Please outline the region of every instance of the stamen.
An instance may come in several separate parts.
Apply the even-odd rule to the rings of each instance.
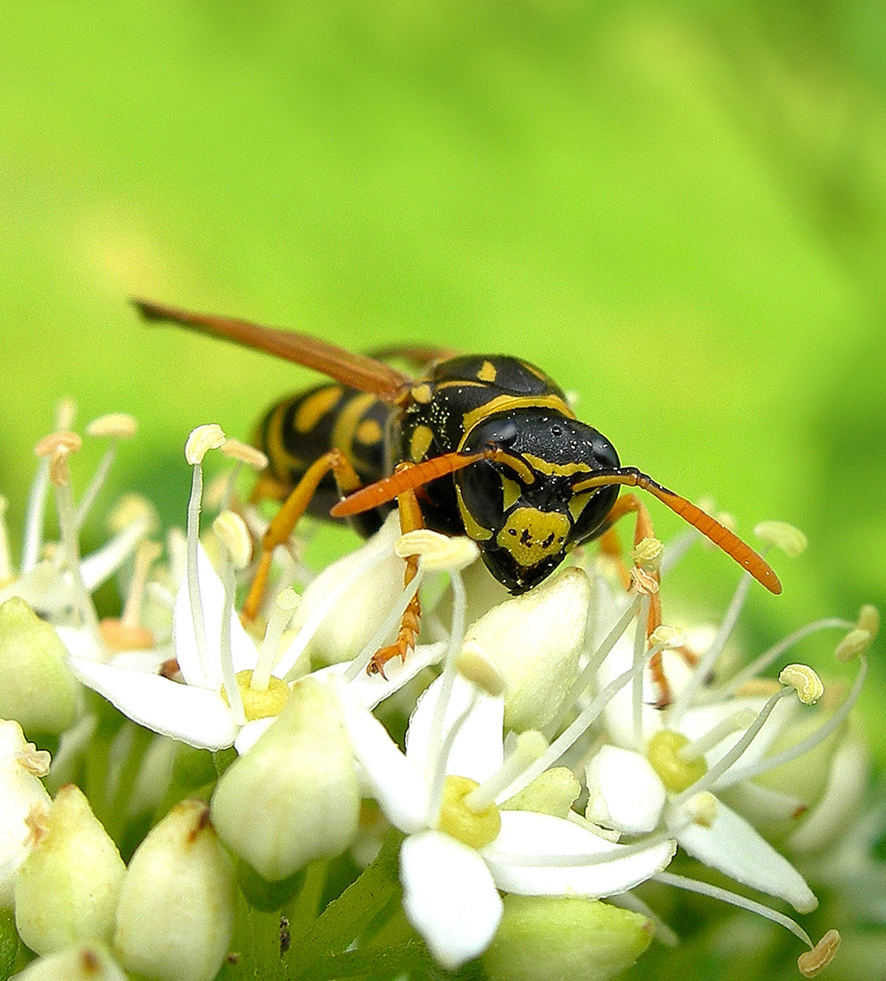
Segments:
[[[235,572],[238,567],[243,568],[248,561],[251,544],[242,519],[228,511],[219,516],[213,524],[213,529],[224,547],[226,559],[223,571],[224,600],[222,610],[220,645],[220,657],[224,691],[236,724],[242,726],[247,722],[241,692],[234,669],[231,642],[231,623],[234,607],[236,583]],[[244,534],[247,542],[245,561],[242,540]]]
[[[710,897],[759,915],[786,928],[810,947],[814,949],[812,942],[805,930],[793,919],[761,903],[748,899],[733,892],[708,883],[667,872],[659,872],[652,878],[662,883]]]
[[[45,750],[37,750],[35,743],[27,743],[22,750],[15,754],[18,763],[29,773],[38,777],[45,777],[49,772],[51,761],[51,754]]]
[[[788,650],[805,638],[819,631],[830,629],[838,629],[849,630],[855,625],[842,618],[822,618],[794,631],[760,655],[752,662],[723,684],[710,690],[705,701],[718,701],[742,689]]]
[[[548,747],[548,742],[541,733],[529,730],[516,735],[511,752],[507,755],[498,771],[469,793],[464,799],[465,806],[474,811],[481,812],[494,803],[499,794],[513,783],[524,769],[541,757]]]
[[[774,755],[740,767],[736,767],[731,771],[727,780],[719,785],[724,789],[740,781],[753,778],[778,767],[809,752],[842,725],[860,695],[867,671],[867,658],[862,655],[859,671],[848,695],[829,719],[815,731],[795,745]],[[785,688],[783,694],[791,690]]]
[[[750,573],[745,573],[740,579],[723,621],[712,643],[696,665],[686,684],[677,695],[669,710],[669,723],[672,728],[677,728],[685,712],[692,703],[699,688],[709,677],[713,668],[732,632],[743,608],[751,583]]]
[[[429,800],[429,813],[435,816],[439,808],[448,750],[444,746],[442,735],[446,711],[449,704],[456,676],[458,657],[464,642],[465,618],[467,601],[463,581],[458,571],[450,569],[448,573],[453,594],[453,601],[449,643],[444,657],[442,674],[439,681],[440,691],[434,709],[429,733],[426,772],[431,774]],[[461,717],[449,732],[452,739],[463,720]],[[419,572],[423,565],[420,561]]]
[[[54,482],[61,543],[60,556],[64,562],[71,580],[73,605],[78,612],[85,628],[92,637],[98,651],[105,649],[94,604],[83,577],[78,535],[73,498],[65,460],[68,454],[80,446],[82,442],[77,434],[64,432],[54,434],[41,441],[35,451],[38,455],[49,454],[49,477]]]
[[[139,624],[147,580],[151,565],[159,557],[161,550],[159,543],[151,541],[141,541],[138,546],[134,560],[133,571],[122,615],[119,619],[105,618],[101,622],[102,635],[109,646],[117,650],[150,648],[154,642],[154,632]]]
[[[641,599],[640,594],[634,594],[633,598],[599,646],[589,657],[587,663],[569,690],[556,717],[546,729],[546,733],[550,739],[561,727],[563,722],[581,695],[593,681],[600,666],[619,640],[639,610]]]
[[[715,746],[727,736],[736,731],[747,729],[753,722],[756,717],[755,711],[749,707],[735,712],[729,716],[722,719],[706,733],[698,738],[686,744],[677,750],[677,755],[687,763],[703,757],[707,751]]]
[[[110,439],[110,443],[99,463],[77,507],[77,528],[81,527],[110,471],[117,456],[117,445],[121,439],[131,439],[138,429],[138,423],[134,417],[121,412],[114,412],[92,420],[86,428],[86,436]]]
[[[6,520],[6,515],[8,508],[8,499],[4,496],[0,494],[0,586],[4,585],[13,579],[13,571]]]
[[[730,750],[698,780],[674,798],[672,803],[679,808],[692,796],[712,787],[722,775],[726,773],[746,750],[781,699],[794,693],[794,688],[784,688],[771,696],[757,715],[754,721]],[[730,779],[729,786],[735,781]]]
[[[244,465],[248,466],[255,471],[260,471],[267,468],[269,461],[267,456],[256,448],[237,439],[227,439],[221,448],[222,452],[234,460],[235,464],[230,473],[225,480],[224,487],[220,502],[220,510],[228,509],[233,498],[237,479]]]
[[[258,660],[251,677],[250,686],[255,691],[266,691],[278,657],[280,640],[286,627],[300,604],[301,598],[292,588],[286,588],[277,594],[272,605],[267,627],[259,651]]]
[[[631,550],[630,554],[636,564],[646,572],[654,575],[659,573],[664,549],[662,542],[655,538],[644,538]]]
[[[199,524],[203,485],[202,460],[208,450],[223,445],[225,438],[221,428],[214,423],[195,428],[186,441],[185,454],[187,461],[193,466],[191,491],[187,514],[187,565],[186,576],[198,658],[204,676],[209,675],[207,640],[199,583],[198,562]]]
[[[634,635],[633,664],[634,668],[641,667],[646,663],[646,631],[650,602],[649,594],[643,594],[641,600],[640,608]],[[644,745],[642,724],[643,704],[643,686],[644,678],[642,668],[634,675],[632,685],[632,713],[634,745],[639,750]]]
[[[41,458],[29,493],[24,526],[22,554],[20,569],[22,575],[32,570],[39,561],[43,543],[43,526],[46,500],[49,484],[49,459]]]
[[[590,703],[550,745],[547,751],[533,763],[526,767],[522,774],[496,798],[500,802],[520,792],[539,775],[558,761],[596,720],[615,695],[620,691],[645,669],[649,659],[658,651],[654,647],[646,651],[642,660],[616,677],[598,693]]]

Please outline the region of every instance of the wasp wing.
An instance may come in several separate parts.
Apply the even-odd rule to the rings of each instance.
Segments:
[[[213,336],[229,339],[245,346],[266,352],[316,370],[341,383],[371,394],[392,405],[401,404],[407,401],[412,378],[395,368],[372,358],[350,352],[343,348],[303,333],[266,327],[238,319],[198,313],[162,304],[135,298],[133,302],[147,321],[168,321]]]

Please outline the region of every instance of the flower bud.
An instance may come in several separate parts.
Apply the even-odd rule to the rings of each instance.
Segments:
[[[393,551],[393,544],[401,532],[395,511],[379,532],[358,549],[330,564],[311,582],[302,595],[302,601],[290,625],[295,632],[301,629],[334,591],[344,586],[344,593],[338,597],[309,642],[307,648],[313,663],[318,661],[329,664],[353,659],[370,640],[402,593],[404,562]],[[357,577],[347,585],[346,579],[352,576]],[[372,564],[377,556],[379,564]],[[367,568],[361,575],[361,567]]]
[[[338,856],[356,836],[359,808],[358,782],[350,744],[343,727],[338,698],[330,688],[315,679],[306,678],[296,683],[280,715],[249,751],[233,763],[220,779],[212,799],[212,819],[224,843],[255,868],[260,875],[271,881],[290,876],[314,858]]]
[[[17,721],[0,721],[0,909],[12,907],[16,873],[31,845],[31,834],[28,822],[31,812],[47,811],[52,801],[30,762],[35,754],[34,747],[25,740],[21,727]]]
[[[93,813],[85,795],[73,783],[62,787],[41,823],[34,845],[19,870],[14,891],[16,924],[21,938],[27,946],[39,954],[51,953],[86,942],[110,942],[113,935],[114,921],[120,889],[126,869],[115,845]]]
[[[0,607],[0,718],[16,719],[28,733],[60,733],[72,725],[76,714],[77,685],[66,663],[66,650],[53,627],[38,617],[23,599],[12,597]]]
[[[527,593],[508,600],[491,609],[472,626],[466,635],[465,643],[474,642],[494,661],[505,681],[505,727],[512,730],[543,729],[554,719],[567,692],[577,676],[579,656],[583,645],[591,591],[589,578],[581,569],[571,568]]]
[[[20,973],[14,976],[14,981],[127,981],[126,976],[109,952],[97,945],[65,950],[45,957],[40,957],[31,963]]]
[[[640,914],[581,897],[526,896],[509,894],[503,897],[504,913],[496,935],[482,959],[489,981],[548,981],[552,978],[568,978],[572,981],[607,981],[629,968],[651,943],[652,931],[648,920]]]
[[[202,800],[186,800],[175,806],[149,833],[133,856],[123,882],[118,910],[115,945],[125,969],[156,981],[212,981],[223,962],[232,933],[234,914],[234,872],[209,820],[209,809]]]

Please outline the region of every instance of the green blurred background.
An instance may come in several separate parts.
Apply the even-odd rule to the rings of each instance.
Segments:
[[[775,558],[786,589],[778,600],[754,589],[747,634],[763,644],[813,616],[854,614],[864,600],[886,605],[886,396],[886,9],[880,0],[592,3],[580,0],[386,0],[318,3],[163,0],[135,3],[2,0],[0,32],[0,478],[14,531],[20,527],[35,441],[51,427],[52,406],[62,394],[77,397],[82,421],[109,410],[130,410],[142,421],[140,437],[123,451],[114,486],[140,488],[161,501],[167,519],[181,521],[189,478],[179,450],[190,427],[210,420],[245,438],[261,408],[310,376],[290,365],[169,329],[146,329],[126,303],[132,294],[318,333],[356,349],[411,339],[528,357],[580,395],[579,414],[613,439],[622,457],[689,497],[713,496],[746,534],[762,518],[788,519],[808,532],[811,548],[801,559]],[[728,559],[699,550],[675,576],[674,592],[685,598],[702,575],[704,609],[720,610],[736,578]],[[862,709],[882,753],[884,671],[877,666]],[[801,649],[801,655],[829,669],[829,638]],[[665,537],[680,523],[653,504]]]

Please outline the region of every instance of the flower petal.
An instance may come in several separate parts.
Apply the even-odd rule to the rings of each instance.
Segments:
[[[808,885],[793,865],[762,838],[752,826],[719,800],[716,816],[709,828],[693,824],[677,833],[678,842],[689,854],[741,883],[786,900],[799,912],[806,913],[817,907],[817,900]],[[679,815],[672,815],[670,819],[679,820]]]
[[[527,895],[561,895],[571,893],[596,898],[620,894],[632,888],[666,868],[675,853],[676,845],[673,841],[659,842],[641,851],[624,854],[630,847],[610,842],[574,823],[551,815],[524,811],[501,811],[502,827],[496,841],[480,850],[498,887],[509,892]],[[584,864],[576,864],[575,856],[584,856],[589,860]],[[573,864],[556,864],[560,855]]]
[[[425,829],[428,825],[428,787],[424,775],[405,757],[383,726],[346,686],[338,685],[344,719],[355,757],[362,766],[364,781],[387,817],[395,826],[408,834]]]
[[[71,658],[69,663],[72,671],[80,681],[103,696],[129,718],[151,730],[180,740],[198,748],[221,749],[232,745],[238,730],[228,706],[217,692],[172,681],[164,677],[79,658]]]
[[[406,740],[406,756],[420,769],[428,773],[431,750],[436,757],[441,741],[446,739],[454,725],[470,707],[455,736],[446,763],[446,773],[468,777],[481,783],[501,767],[503,759],[503,728],[504,698],[489,696],[460,676],[456,676],[446,711],[442,731],[434,746],[430,747],[431,731],[434,715],[442,688],[442,678],[437,679],[420,697],[410,719]]]
[[[665,787],[646,757],[640,753],[605,744],[587,764],[586,771],[589,795],[586,816],[592,822],[630,834],[649,833],[657,827],[666,799]]]
[[[494,936],[502,914],[502,904],[491,875],[477,851],[441,832],[427,831],[409,836],[403,843],[400,854],[400,876],[404,891],[403,906],[408,920],[424,938],[435,959],[446,969],[453,970],[485,951]]]

